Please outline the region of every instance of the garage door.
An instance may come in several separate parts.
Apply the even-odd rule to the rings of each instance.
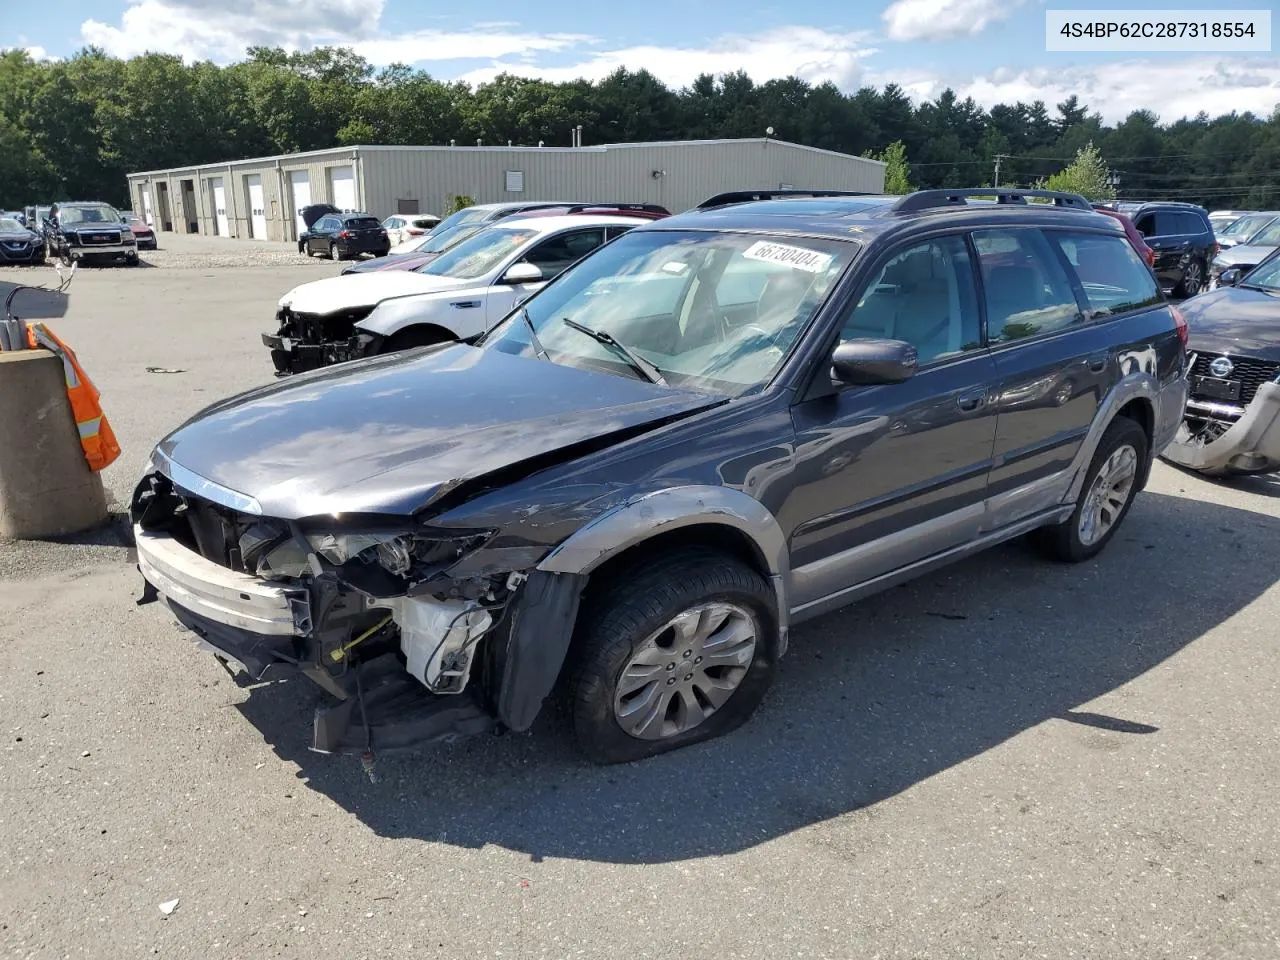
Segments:
[[[267,225],[261,175],[247,175],[246,184],[250,210],[250,233],[253,238],[260,239],[267,239]]]
[[[332,203],[342,211],[355,211],[357,207],[354,173],[351,167],[335,167],[330,170],[331,189]]]
[[[311,203],[309,176],[306,171],[291,171],[289,177],[291,192],[292,208],[295,216],[296,230],[295,239],[300,238],[307,228],[300,212]]]
[[[142,200],[143,211],[143,218],[147,224],[154,226],[154,222],[150,187],[144,186],[140,192]]]
[[[214,214],[215,234],[222,236],[229,236],[229,226],[226,203],[226,193],[223,178],[211,178],[210,185]]]

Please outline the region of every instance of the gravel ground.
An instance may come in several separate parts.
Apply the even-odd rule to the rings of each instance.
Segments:
[[[149,607],[135,608],[139,579],[111,529],[67,543],[0,543],[0,942],[0,957],[471,957],[982,958],[1273,958],[1280,954],[1280,680],[1274,630],[1280,615],[1280,482],[1266,478],[1220,485],[1159,465],[1123,530],[1100,559],[1074,568],[1040,562],[1017,543],[799,628],[776,685],[755,720],[730,737],[641,764],[597,769],[579,761],[554,713],[528,736],[484,738],[410,757],[379,759],[372,783],[356,761],[306,751],[313,692],[302,682],[241,687]],[[116,503],[124,503],[152,442],[211,400],[271,379],[258,332],[269,327],[274,300],[293,284],[336,271],[332,265],[258,263],[256,267],[87,271],[75,280],[68,317],[55,322],[93,375],[126,453],[104,475]]]

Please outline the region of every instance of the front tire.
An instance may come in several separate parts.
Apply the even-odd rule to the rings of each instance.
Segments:
[[[1079,499],[1071,516],[1065,522],[1035,531],[1036,544],[1049,558],[1065,562],[1081,562],[1097,555],[1115,534],[1131,508],[1148,460],[1149,444],[1145,430],[1133,420],[1122,416],[1116,418],[1105,431],[1087,471]]]
[[[594,762],[608,764],[637,760],[723,735],[743,724],[759,706],[776,672],[778,630],[775,596],[768,582],[748,566],[723,554],[689,551],[649,562],[618,577],[583,606],[566,690],[573,729],[580,748]]]

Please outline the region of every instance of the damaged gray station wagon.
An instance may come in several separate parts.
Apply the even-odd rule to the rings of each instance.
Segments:
[[[773,680],[793,625],[1001,541],[1030,532],[1052,556],[1071,562],[1093,557],[1117,531],[1159,452],[1178,429],[1187,395],[1185,326],[1117,225],[1074,194],[968,190],[881,197],[806,190],[721,195],[684,214],[637,228],[587,256],[478,339],[339,364],[213,404],[159,443],[131,504],[145,602],[158,599],[222,661],[259,679],[278,669],[299,671],[328,692],[314,719],[313,749],[356,753],[401,748],[501,727],[527,730],[552,693],[564,697],[580,747],[597,762],[628,761],[726,733],[747,720]]]

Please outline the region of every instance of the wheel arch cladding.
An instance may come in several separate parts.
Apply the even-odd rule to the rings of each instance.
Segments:
[[[636,548],[652,547],[677,534],[682,543],[690,543],[700,530],[715,530],[719,536],[733,538],[721,543],[744,544],[748,551],[742,557],[770,581],[776,598],[779,633],[779,654],[785,653],[789,632],[789,605],[787,589],[790,573],[787,541],[775,517],[762,503],[738,489],[705,485],[690,485],[667,488],[639,496],[587,523],[548,554],[538,566],[539,570],[556,573],[591,574],[608,562]]]
[[[1089,465],[1106,430],[1116,417],[1124,415],[1139,422],[1150,439],[1156,418],[1155,407],[1160,401],[1160,386],[1153,373],[1138,370],[1125,375],[1103,399],[1073,463],[1073,479],[1069,491],[1068,502],[1074,502],[1080,495]],[[1149,417],[1149,420],[1138,419],[1138,416]]]

